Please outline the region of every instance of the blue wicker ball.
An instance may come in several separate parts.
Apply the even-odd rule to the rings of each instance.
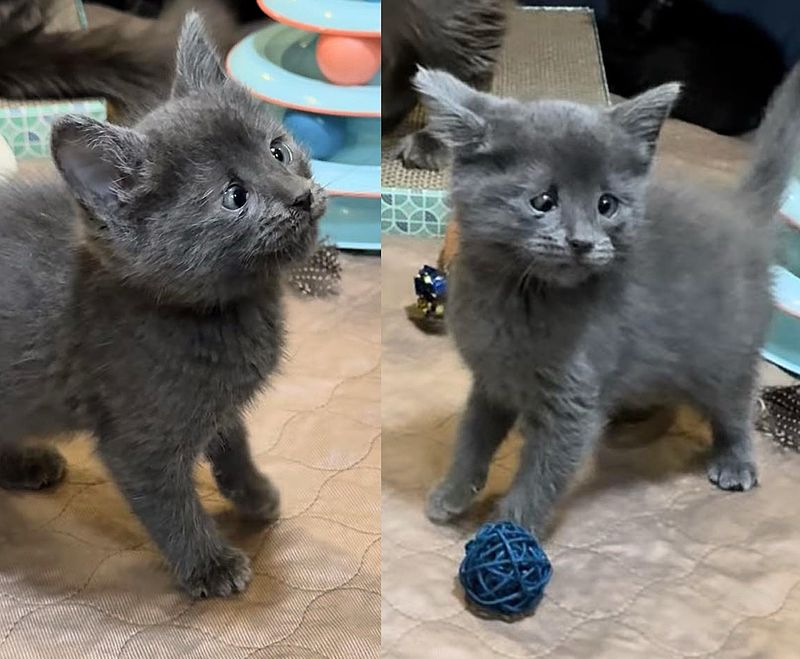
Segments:
[[[465,546],[465,556],[459,568],[459,579],[469,601],[489,611],[510,616],[516,616],[530,611],[540,602],[544,589],[553,574],[549,559],[532,534],[524,528],[510,522],[486,523]]]

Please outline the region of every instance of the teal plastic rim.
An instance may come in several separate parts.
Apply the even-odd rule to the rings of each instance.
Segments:
[[[301,75],[287,70],[278,64],[284,51],[302,42],[309,43],[309,34],[287,25],[274,24],[248,36],[232,49],[227,58],[227,69],[231,77],[250,89],[255,96],[274,105],[314,113],[358,117],[380,117],[381,110],[380,85],[340,86],[312,77],[315,71],[313,63],[309,62],[307,75]]]
[[[363,0],[282,0],[258,0],[260,8],[274,20],[300,29],[314,32],[364,37],[379,37],[381,30],[381,3]]]

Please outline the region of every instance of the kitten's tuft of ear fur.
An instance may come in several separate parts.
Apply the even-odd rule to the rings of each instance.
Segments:
[[[485,142],[487,135],[487,121],[475,111],[480,109],[482,100],[485,95],[462,82],[450,74],[440,70],[430,70],[420,67],[413,80],[413,84],[428,111],[429,117],[429,131],[450,147],[463,147],[467,146],[478,147]]]
[[[681,85],[677,83],[667,83],[649,90],[629,100],[620,103],[611,108],[609,112],[612,120],[629,134],[641,141],[645,148],[648,158],[653,155],[658,137],[662,126],[681,92]]]
[[[125,202],[127,193],[133,184],[133,180],[144,158],[145,138],[134,130],[79,116],[66,115],[54,123],[51,136],[51,150],[57,167],[78,201],[95,217],[104,221],[112,219],[115,211]]]
[[[190,11],[186,16],[179,39],[176,57],[176,71],[172,91],[172,97],[179,97],[184,96],[194,91],[221,85],[227,78],[217,51],[210,38],[201,15],[196,11]]]

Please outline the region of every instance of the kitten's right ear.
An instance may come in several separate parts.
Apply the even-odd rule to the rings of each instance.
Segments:
[[[486,120],[475,111],[481,107],[485,95],[462,82],[450,74],[443,71],[420,68],[412,82],[428,111],[429,117],[429,131],[450,147],[479,146],[484,143],[487,136],[488,129]]]
[[[653,155],[660,130],[681,92],[681,85],[677,83],[667,83],[646,91],[631,99],[617,104],[609,110],[611,119],[621,127],[629,134],[642,142],[648,157]]]
[[[51,137],[51,150],[56,165],[69,187],[82,206],[103,222],[113,219],[115,213],[125,202],[144,158],[145,138],[133,130],[84,117],[67,115],[54,122]]]
[[[184,96],[193,91],[221,85],[227,77],[216,49],[208,34],[203,19],[197,11],[190,11],[187,15],[182,28],[176,55],[176,71],[172,91],[172,97]]]

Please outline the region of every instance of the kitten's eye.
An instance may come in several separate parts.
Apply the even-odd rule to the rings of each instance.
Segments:
[[[270,151],[274,158],[286,166],[293,161],[293,154],[290,148],[284,142],[279,139],[271,141],[270,147]]]
[[[533,197],[530,201],[531,206],[537,211],[543,213],[551,212],[557,205],[557,198],[554,193],[546,192]]]
[[[225,208],[229,210],[237,210],[243,207],[247,201],[248,193],[246,189],[240,184],[235,183],[228,186],[224,192],[222,203]]]
[[[610,217],[614,215],[618,209],[619,203],[615,197],[609,194],[604,194],[599,197],[597,208],[600,214],[606,217]]]

